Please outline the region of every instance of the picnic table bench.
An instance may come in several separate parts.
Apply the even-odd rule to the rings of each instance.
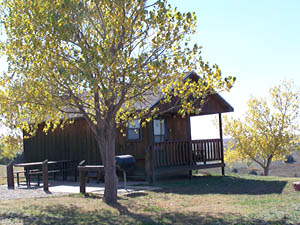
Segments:
[[[77,170],[76,166],[77,166],[76,162],[71,160],[67,160],[51,161],[46,160],[43,162],[35,162],[15,164],[11,163],[7,166],[7,171],[8,187],[10,188],[14,188],[14,173],[17,177],[17,181],[18,187],[20,184],[20,174],[24,174],[24,175],[26,179],[26,184],[29,188],[31,184],[31,177],[33,176],[37,176],[37,184],[39,187],[40,183],[40,178],[42,175],[43,179],[43,182],[47,182],[48,184],[48,174],[53,174],[55,180],[56,174],[61,173],[63,178],[61,179],[66,180],[68,171],[69,172],[74,172],[74,177],[76,182],[77,180]],[[13,172],[13,166],[18,167],[22,167],[23,169],[24,170],[20,171]],[[44,176],[47,175],[47,181],[45,181]]]

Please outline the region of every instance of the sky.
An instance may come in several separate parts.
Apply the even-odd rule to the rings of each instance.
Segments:
[[[283,79],[293,80],[296,85],[300,86],[300,71],[298,67],[300,63],[300,0],[250,0],[171,0],[168,2],[182,12],[195,12],[197,17],[197,32],[191,40],[202,46],[202,55],[203,59],[211,64],[216,64],[222,69],[222,75],[226,76],[231,75],[237,78],[236,82],[230,93],[220,93],[234,108],[234,112],[227,115],[242,118],[247,108],[247,101],[251,96],[258,97],[267,97],[269,89],[280,83]],[[219,134],[211,121],[213,119],[209,118],[193,119],[191,124],[192,130],[192,138],[196,139],[203,138],[212,138]],[[206,129],[201,129],[198,127],[206,127]]]
[[[224,76],[232,75],[237,78],[236,82],[230,93],[220,93],[234,108],[234,112],[227,115],[237,117],[242,117],[247,108],[247,101],[251,96],[260,97],[266,97],[270,88],[275,86],[285,79],[292,80],[298,85],[300,85],[300,71],[298,67],[300,63],[300,0],[218,0],[169,0],[170,4],[182,12],[195,12],[197,17],[197,33],[193,36],[192,41],[202,46],[203,59],[211,64],[218,64],[221,69]],[[192,118],[192,139],[211,138],[218,136],[217,128],[213,125],[211,117],[202,117],[198,118]],[[0,71],[7,67],[4,57],[0,58]]]

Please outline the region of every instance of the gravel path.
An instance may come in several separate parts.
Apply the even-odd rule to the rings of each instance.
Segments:
[[[57,196],[68,195],[68,193],[61,193],[63,192],[58,193],[44,192],[42,188],[38,188],[34,187],[30,188],[24,187],[19,188],[17,187],[14,189],[8,189],[6,185],[0,185],[0,201],[5,200],[31,198],[35,198],[48,197]]]

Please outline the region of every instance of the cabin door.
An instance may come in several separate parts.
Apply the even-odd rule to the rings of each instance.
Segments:
[[[154,119],[153,122],[153,141],[154,143],[165,142],[168,140],[167,135],[167,128],[166,119],[162,118],[158,118],[160,119]],[[166,144],[162,143],[158,145],[156,145],[156,160],[162,164],[165,164],[168,160],[168,155],[166,147]]]
[[[166,119],[161,118],[159,119],[154,119],[153,122],[153,139],[154,143],[163,142],[167,141],[168,140],[167,135],[167,126]]]

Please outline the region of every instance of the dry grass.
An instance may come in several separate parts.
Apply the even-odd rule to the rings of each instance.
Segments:
[[[6,184],[7,183],[6,174],[6,165],[0,165],[0,185]],[[20,179],[23,180],[25,179],[24,174],[20,174]],[[14,168],[14,171],[20,171],[23,169],[21,168]],[[15,181],[16,183],[16,179],[15,177]]]
[[[272,162],[270,167],[269,174],[270,176],[287,177],[296,177],[300,178],[300,155],[296,152],[292,154],[295,161],[296,162],[290,163],[286,163],[282,161],[276,161]],[[249,174],[249,173],[251,169],[255,169],[257,171],[258,175],[263,175],[263,171],[262,168],[255,163],[253,162],[248,166],[244,163],[235,163],[230,167],[228,164],[225,168],[226,175],[227,174],[231,174],[233,169],[234,168],[238,170],[238,174]],[[209,169],[201,170],[201,172],[212,173],[216,173],[220,174],[221,169],[217,168],[212,168],[214,169]]]
[[[4,165],[0,165],[0,185],[5,184],[6,184],[6,166]]]
[[[249,176],[230,176],[226,177],[214,176],[195,176],[192,181],[182,180],[159,183],[161,190],[142,193],[138,193],[120,197],[119,204],[110,206],[103,203],[100,196],[92,195],[87,196],[73,195],[62,197],[4,201],[0,202],[0,224],[113,224],[296,224],[300,223],[300,194],[292,189],[292,183],[296,179],[288,178]]]
[[[2,177],[6,176],[6,165],[0,165],[0,177]]]

